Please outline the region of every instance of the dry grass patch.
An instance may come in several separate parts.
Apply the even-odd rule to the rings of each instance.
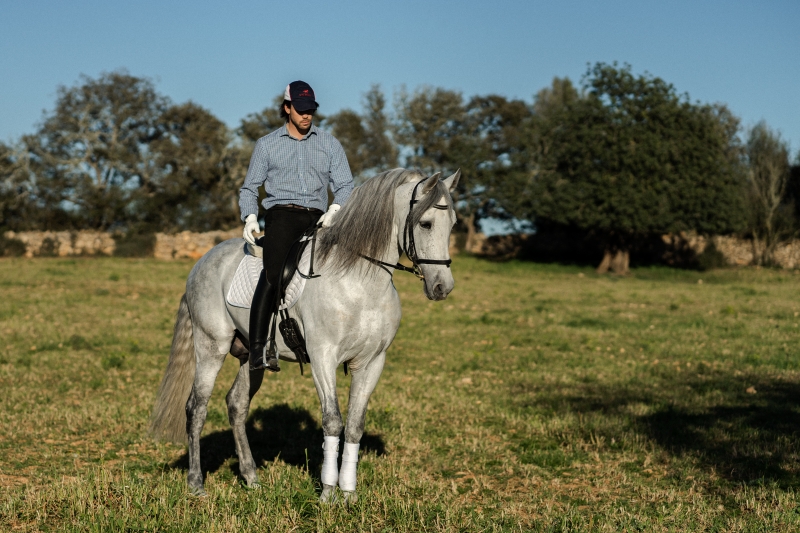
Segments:
[[[264,488],[250,492],[241,485],[223,398],[238,366],[231,357],[218,378],[202,443],[209,498],[194,499],[185,490],[186,453],[183,447],[153,443],[144,431],[168,352],[174,317],[191,263],[117,259],[12,259],[0,261],[0,426],[0,530],[39,531],[330,531],[563,531],[674,530],[795,531],[800,524],[796,493],[800,470],[800,359],[797,354],[800,276],[786,272],[745,270],[698,273],[665,269],[639,269],[627,278],[598,277],[587,269],[519,263],[497,264],[460,256],[453,265],[457,288],[445,303],[428,302],[413,276],[394,276],[403,304],[403,323],[370,406],[359,474],[360,501],[351,509],[317,504],[322,436],[319,405],[311,379],[290,366],[267,378],[253,405],[247,428]],[[340,399],[345,406],[348,380],[340,371]]]

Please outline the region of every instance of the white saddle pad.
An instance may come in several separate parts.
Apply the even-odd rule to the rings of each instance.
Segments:
[[[244,256],[236,270],[226,298],[228,304],[236,307],[251,308],[253,296],[263,267],[263,259],[250,254],[248,248],[248,253]],[[290,309],[297,301],[302,293],[305,286],[306,279],[298,273],[308,274],[310,262],[310,247],[306,247],[299,262],[298,268],[288,286],[284,299],[278,309]]]

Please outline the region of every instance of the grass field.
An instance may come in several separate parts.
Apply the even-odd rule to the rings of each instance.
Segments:
[[[511,262],[503,265],[460,256],[452,264],[457,286],[446,302],[428,303],[416,279],[400,272],[394,277],[403,302],[404,320],[370,407],[359,469],[359,502],[351,507],[318,505],[322,437],[319,405],[310,376],[285,363],[283,372],[268,377],[254,401],[248,428],[263,487],[249,492],[240,482],[223,399],[238,366],[230,357],[218,378],[202,443],[209,498],[190,498],[185,487],[186,454],[182,446],[153,443],[146,434],[149,411],[167,358],[175,313],[191,263],[112,259],[0,260],[0,531],[798,531],[800,523],[797,488],[800,474],[800,358],[798,352],[800,274],[752,269],[700,273],[659,268],[634,270],[629,278],[597,277],[590,269]],[[339,372],[343,407],[349,379]]]

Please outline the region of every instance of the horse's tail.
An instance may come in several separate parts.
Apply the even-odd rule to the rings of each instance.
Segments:
[[[186,294],[181,300],[174,328],[171,350],[166,370],[158,391],[151,419],[149,430],[150,434],[160,440],[185,443],[187,439],[186,428],[186,415],[185,408],[192,386],[196,369],[195,351],[193,342],[192,321],[189,311]]]

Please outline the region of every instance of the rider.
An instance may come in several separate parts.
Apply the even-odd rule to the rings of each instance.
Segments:
[[[276,353],[267,353],[269,318],[273,311],[283,263],[291,245],[308,229],[317,223],[329,226],[336,212],[347,200],[353,189],[353,180],[344,150],[337,139],[312,124],[313,116],[318,107],[313,89],[304,81],[293,81],[286,88],[280,114],[286,121],[284,126],[259,139],[256,143],[244,183],[240,190],[239,204],[244,225],[243,238],[251,244],[255,244],[253,232],[259,232],[258,211],[258,188],[263,185],[267,194],[262,204],[266,211],[264,218],[264,236],[258,240],[264,248],[262,272],[251,305],[249,330],[250,370],[267,369],[274,372],[280,371]],[[333,202],[323,214],[328,198],[327,191],[330,184],[334,195]]]

